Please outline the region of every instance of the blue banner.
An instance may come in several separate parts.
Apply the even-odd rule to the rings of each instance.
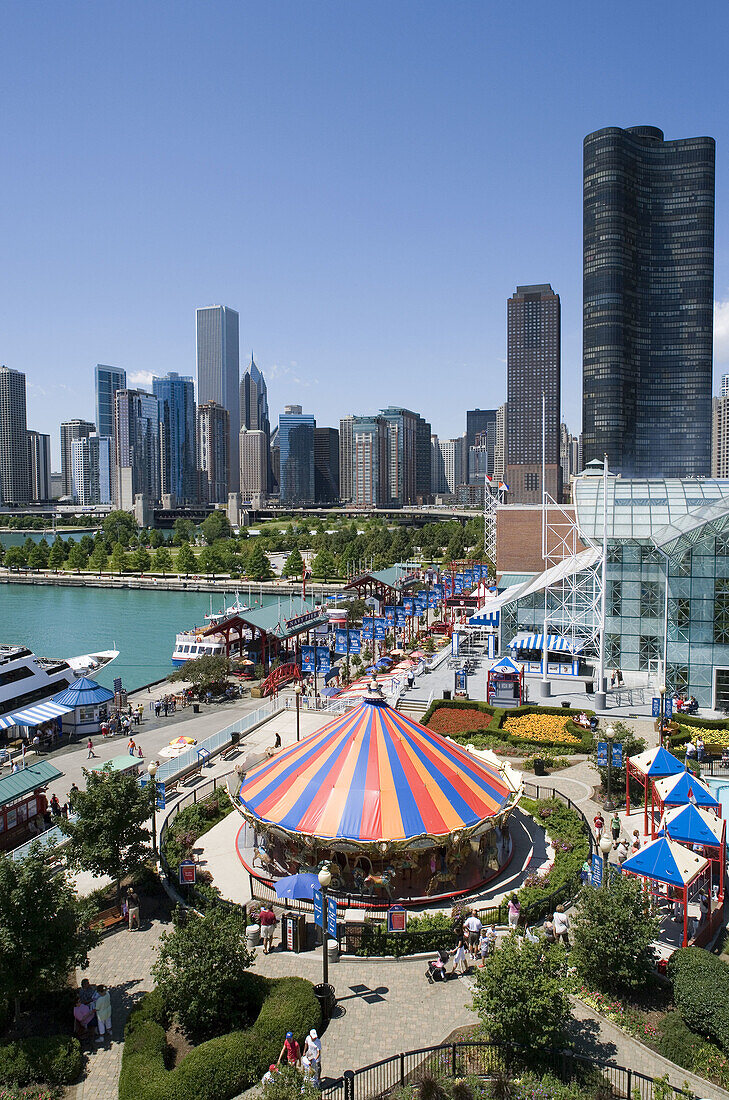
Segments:
[[[405,597],[402,602],[404,610],[406,615],[412,617],[414,608],[414,601],[412,597]]]
[[[384,615],[389,625],[395,622],[395,606],[384,606]]]
[[[376,617],[374,620],[374,637],[378,640],[383,640],[386,638],[388,630],[387,629],[388,626],[387,621],[384,617]]]
[[[660,697],[652,697],[652,718],[660,718]]]
[[[362,638],[372,640],[374,630],[373,623],[373,617],[363,617],[362,624]]]
[[[419,607],[424,610],[427,608],[428,600],[428,594],[426,590],[422,590],[417,593],[415,597],[415,603],[416,607]]]
[[[325,672],[329,671],[331,667],[331,657],[329,648],[324,646],[320,646],[315,648],[317,649],[317,666],[318,670]]]
[[[361,634],[359,630],[349,630],[349,645],[351,654],[360,654],[361,650]]]
[[[398,626],[404,626],[407,620],[407,615],[404,606],[398,605],[395,610],[396,610],[396,621]]]
[[[348,639],[346,630],[335,630],[335,652],[338,654],[346,654],[348,647],[347,643]]]
[[[314,659],[315,647],[306,645],[301,647],[301,665],[302,671],[310,672],[314,672]]]
[[[428,604],[429,608],[433,609],[437,609],[439,602],[439,598],[436,592],[430,592],[428,596]]]
[[[433,585],[432,592],[436,596],[438,603],[442,602],[444,595],[444,586],[441,582]]]
[[[470,590],[473,586],[474,582],[474,575],[472,570],[468,570],[463,572],[463,579],[464,589]]]
[[[673,698],[669,696],[666,696],[664,702],[664,717],[668,719],[672,718],[673,708]]]
[[[599,888],[602,884],[603,872],[603,860],[599,854],[595,853],[592,857],[592,871],[591,875],[592,885]]]
[[[455,576],[455,581],[454,594],[458,595],[463,593],[464,587],[464,579],[462,573],[457,573]]]
[[[612,748],[612,766],[619,769],[622,767],[622,744],[614,744]]]
[[[480,580],[482,576],[482,569],[485,567],[482,567],[481,563],[475,563],[473,567],[473,575],[474,583],[477,584]]]
[[[597,766],[607,766],[608,760],[608,747],[607,742],[598,742],[597,749]]]

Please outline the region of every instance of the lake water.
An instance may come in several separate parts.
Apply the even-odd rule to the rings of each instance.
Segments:
[[[204,623],[204,616],[210,609],[211,594],[67,587],[47,585],[34,586],[3,584],[0,589],[0,644],[24,644],[39,656],[66,658],[100,650],[117,649],[121,655],[93,678],[110,688],[115,677],[121,677],[125,688],[132,689],[161,678],[173,671],[171,657],[177,632]],[[259,595],[254,585],[249,597],[248,586],[242,586],[239,592],[242,603],[264,605],[277,597]],[[223,595],[215,592],[212,596],[213,611],[220,611],[224,605]],[[224,603],[229,605],[235,600],[235,593],[231,591]]]
[[[58,534],[63,541],[72,537],[78,543],[85,533],[94,536],[95,530],[82,530],[78,531],[63,529],[59,529],[55,532],[51,531],[31,531],[27,532],[13,531],[0,531],[0,542],[6,549],[11,546],[23,546],[28,538],[38,544],[44,537],[50,546]]]

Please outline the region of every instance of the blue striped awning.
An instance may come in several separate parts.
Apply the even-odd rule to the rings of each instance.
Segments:
[[[48,700],[5,715],[0,717],[0,729],[5,729],[11,726],[22,726],[33,727],[60,716],[75,708]]]
[[[584,640],[576,638],[575,640],[557,635],[547,635],[547,650],[553,652],[561,652],[580,653],[584,647]],[[535,634],[519,633],[510,642],[508,648],[512,649],[543,650],[544,642],[543,634]]]

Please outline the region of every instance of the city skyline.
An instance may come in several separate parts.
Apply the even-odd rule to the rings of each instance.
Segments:
[[[584,135],[604,126],[658,125],[669,140],[687,134],[711,135],[718,146],[716,299],[729,300],[729,263],[723,201],[728,186],[720,157],[729,137],[723,107],[726,79],[719,45],[729,24],[726,10],[716,4],[710,40],[677,4],[669,4],[658,29],[650,10],[617,5],[610,20],[560,5],[546,18],[536,4],[501,12],[483,6],[372,4],[366,14],[284,6],[285,13],[248,12],[220,3],[221,20],[205,21],[183,8],[169,21],[158,10],[134,11],[122,31],[102,9],[85,22],[70,7],[55,8],[41,25],[19,6],[9,9],[5,34],[12,134],[4,239],[11,262],[3,273],[3,361],[28,376],[29,418],[38,431],[50,434],[57,468],[57,421],[95,418],[87,373],[97,361],[121,365],[136,388],[153,374],[195,374],[190,314],[205,301],[229,302],[240,311],[243,347],[256,347],[256,359],[267,378],[272,416],[288,401],[315,408],[318,420],[333,425],[344,414],[340,378],[351,380],[351,404],[368,408],[371,389],[395,405],[418,407],[444,438],[460,433],[462,405],[495,408],[505,399],[505,299],[515,285],[548,281],[561,292],[563,338],[563,412],[571,429],[578,432],[581,382],[581,148]],[[720,341],[714,375],[729,365],[729,303],[717,312]],[[188,87],[179,60],[199,48],[201,80]],[[149,67],[146,54],[164,35],[173,47]],[[44,60],[28,90],[27,51]],[[213,152],[224,141],[231,155],[223,173]],[[250,63],[244,71],[233,61],[243,40]],[[272,86],[267,74],[283,64],[287,79]],[[570,56],[557,82],[550,58]],[[36,170],[40,148],[53,175]],[[214,201],[217,222],[201,216]],[[86,143],[94,132],[93,172]],[[313,41],[318,51],[315,72],[309,64]],[[425,379],[420,401],[411,393]],[[629,12],[632,35],[622,33]]]

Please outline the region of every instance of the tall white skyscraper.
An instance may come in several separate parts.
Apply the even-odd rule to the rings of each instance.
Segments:
[[[71,446],[72,478],[72,496],[74,503],[84,506],[112,503],[111,448],[111,439],[95,432],[87,437],[74,440]]]
[[[239,490],[239,437],[241,424],[240,409],[239,314],[229,307],[216,305],[196,309],[197,353],[197,391],[198,407],[213,401],[228,411],[228,481],[227,490],[233,492]]]
[[[61,468],[63,488],[63,496],[71,497],[73,489],[72,472],[72,445],[75,440],[86,438],[97,429],[95,425],[82,419],[76,419],[60,424]]]

